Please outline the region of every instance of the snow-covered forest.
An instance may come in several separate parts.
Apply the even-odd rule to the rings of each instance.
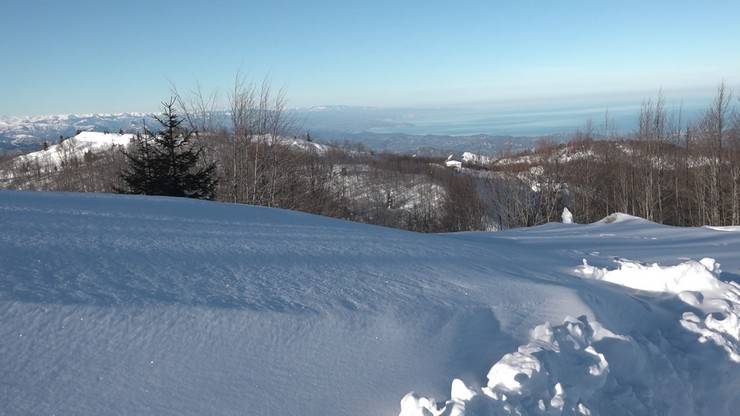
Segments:
[[[285,114],[285,95],[274,93],[268,83],[258,88],[239,82],[230,103],[230,125],[225,126],[215,119],[214,103],[198,93],[184,98],[176,94],[173,106],[182,123],[178,134],[186,132],[203,151],[200,165],[214,164],[215,187],[211,196],[214,200],[291,209],[384,226],[424,232],[494,230],[536,225],[558,220],[564,208],[572,210],[575,222],[592,222],[618,211],[674,226],[740,225],[740,114],[734,93],[722,83],[712,103],[697,121],[685,121],[679,108],[667,108],[663,95],[643,101],[636,131],[619,134],[615,129],[607,111],[600,122],[589,121],[565,142],[542,139],[530,151],[484,155],[467,152],[440,157],[375,152],[355,143],[318,143],[308,134],[292,134],[296,128]],[[127,166],[126,149],[145,135],[145,126],[126,132],[80,132],[27,155],[6,155],[0,159],[0,185],[6,189],[93,192],[129,192],[121,176]]]

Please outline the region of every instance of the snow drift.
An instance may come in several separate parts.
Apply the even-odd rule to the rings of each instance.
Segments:
[[[623,286],[645,291],[678,294],[685,291],[692,291],[703,292],[718,290],[723,284],[717,278],[720,272],[720,266],[713,258],[705,258],[699,261],[687,261],[675,266],[663,267],[656,263],[645,265],[638,262],[622,259],[614,260],[620,267],[614,271],[606,268],[598,268],[588,265],[587,259],[583,259],[583,265],[575,270],[581,276],[592,279],[601,280]]]
[[[721,272],[719,264],[713,258],[705,258],[699,261],[689,261],[673,266],[662,267],[657,264],[645,265],[630,260],[616,260],[620,267],[615,270],[601,269],[589,266],[585,259],[576,272],[586,278],[600,280],[631,288],[652,292],[676,294],[680,300],[696,309],[702,316],[692,311],[687,311],[682,314],[680,321],[683,327],[700,335],[700,342],[710,341],[725,349],[733,362],[740,362],[740,285],[735,282],[723,282],[718,278]]]
[[[467,414],[622,414],[732,415],[740,404],[740,366],[716,337],[731,343],[733,291],[740,276],[740,233],[665,227],[632,217],[589,225],[555,224],[498,233],[417,234],[275,209],[156,197],[10,192],[0,194],[0,414],[323,415]],[[721,270],[694,261],[688,269],[701,267],[718,282],[716,288],[700,286],[678,292],[650,292],[581,276],[573,270],[585,257],[596,273],[613,273],[613,258],[630,258],[652,271],[650,264],[679,265],[706,257],[715,259]]]

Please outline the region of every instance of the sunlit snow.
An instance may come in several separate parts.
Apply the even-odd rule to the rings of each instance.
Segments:
[[[666,227],[620,213],[594,224],[553,224],[494,233],[417,234],[277,209],[160,197],[11,192],[2,191],[0,203],[0,414],[313,415],[497,415],[501,414],[682,415],[733,415],[740,406],[740,364],[736,361],[740,270],[740,233],[700,228]]]

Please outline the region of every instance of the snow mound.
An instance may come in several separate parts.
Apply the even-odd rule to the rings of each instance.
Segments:
[[[641,221],[646,221],[639,217],[634,216],[620,212],[616,212],[611,214],[596,223],[602,224],[617,223],[627,221],[632,221],[636,220]]]
[[[615,270],[590,266],[586,260],[576,269],[576,273],[585,278],[605,281],[622,286],[650,292],[676,294],[680,300],[696,309],[702,316],[693,311],[685,311],[680,318],[680,324],[686,329],[699,335],[699,342],[704,343],[710,341],[724,349],[732,361],[740,363],[740,285],[734,282],[723,282],[719,278],[721,272],[719,263],[711,258],[704,258],[699,261],[690,260],[674,266],[661,266],[657,263],[646,265],[634,261],[618,260],[619,268]]]
[[[562,213],[561,218],[563,224],[572,224],[573,222],[573,216],[569,209],[567,207],[565,208],[564,208]]]
[[[717,231],[734,232],[740,232],[740,226],[705,226],[705,228]]]

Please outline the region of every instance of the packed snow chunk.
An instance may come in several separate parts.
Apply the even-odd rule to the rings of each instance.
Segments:
[[[465,414],[466,404],[472,400],[478,394],[467,387],[463,381],[459,379],[454,379],[451,388],[451,399],[445,404],[445,414],[442,416],[461,416]]]
[[[440,412],[432,400],[422,397],[417,396],[415,393],[411,392],[406,395],[401,401],[401,411],[399,416],[436,416],[440,414]]]
[[[709,291],[719,289],[722,282],[717,278],[720,272],[719,265],[714,259],[705,258],[700,261],[690,260],[674,266],[661,266],[655,263],[651,264],[643,264],[639,262],[623,259],[615,260],[619,267],[615,270],[609,270],[605,268],[599,268],[589,265],[586,259],[583,259],[583,264],[576,269],[576,273],[585,278],[601,280],[622,286],[645,291],[677,294],[684,291]]]
[[[451,386],[451,393],[450,400],[445,403],[442,407],[438,406],[434,400],[419,396],[412,392],[408,393],[401,401],[401,411],[399,416],[461,416],[465,415],[466,404],[475,398],[479,394],[468,388],[462,380],[458,379],[454,379]]]
[[[402,402],[401,416],[426,414],[417,409],[428,411],[430,415],[470,416],[485,415],[531,415],[590,414],[588,403],[605,386],[609,373],[609,365],[604,355],[597,350],[593,343],[613,335],[616,340],[632,342],[629,338],[615,335],[598,324],[589,322],[586,316],[577,319],[566,318],[563,324],[553,328],[548,322],[537,327],[531,332],[529,343],[519,347],[517,351],[503,356],[489,371],[487,386],[475,392],[458,379],[453,381],[452,396],[442,408],[424,407],[429,401],[409,393]],[[418,413],[409,413],[406,409],[414,409]]]
[[[458,379],[454,379],[452,383],[451,390],[451,399],[457,401],[467,401],[471,399],[476,393],[467,387],[462,380]]]
[[[518,394],[527,393],[524,389],[538,376],[541,370],[541,364],[539,360],[527,352],[518,351],[506,355],[492,367],[488,374],[488,386],[489,388],[511,394]]]
[[[573,222],[573,216],[569,209],[566,206],[563,210],[561,217],[563,225],[564,224],[572,224]]]

